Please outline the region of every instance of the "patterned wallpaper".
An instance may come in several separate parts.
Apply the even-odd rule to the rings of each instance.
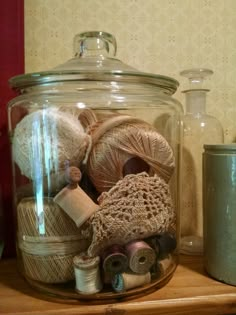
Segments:
[[[73,56],[73,38],[75,34],[89,30],[102,30],[111,33],[116,37],[118,44],[117,57],[139,70],[171,76],[178,80],[181,85],[175,97],[184,104],[184,98],[181,90],[186,88],[185,79],[178,75],[181,70],[192,67],[205,67],[214,70],[214,75],[208,80],[207,85],[211,90],[207,98],[208,111],[219,119],[224,126],[226,142],[232,142],[236,137],[236,38],[235,34],[236,26],[236,0],[231,0],[25,0],[25,72],[32,72],[51,68],[67,60]]]

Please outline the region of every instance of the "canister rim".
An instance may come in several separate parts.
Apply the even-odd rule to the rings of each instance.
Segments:
[[[120,82],[142,84],[140,83],[149,84],[168,90],[171,95],[175,93],[179,85],[178,81],[172,78],[167,76],[135,71],[119,71],[121,70],[103,71],[104,70],[97,71],[85,70],[87,71],[79,70],[74,71],[70,70],[57,71],[53,71],[44,71],[36,73],[31,73],[18,75],[11,78],[9,80],[10,87],[14,89],[19,90],[34,86],[53,83],[57,82],[82,81],[115,81]]]
[[[212,150],[223,151],[227,150],[230,151],[236,151],[236,143],[231,143],[233,144],[205,144],[204,147],[205,150],[209,150],[214,151]]]

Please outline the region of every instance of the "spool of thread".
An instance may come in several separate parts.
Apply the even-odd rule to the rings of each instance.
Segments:
[[[82,175],[80,169],[74,166],[72,166],[68,167],[65,171],[65,175],[64,175],[66,182],[67,182],[72,186],[70,187],[76,186],[81,179]]]
[[[173,268],[175,264],[173,259],[171,255],[168,255],[167,257],[161,260],[158,260],[157,262],[158,268],[160,272],[161,277],[163,275],[164,275],[168,274],[171,269],[172,271],[172,267]]]
[[[165,233],[158,235],[155,237],[156,241],[156,245],[159,249],[159,258],[163,258],[167,256],[174,251],[177,245],[176,239],[174,235],[168,232],[165,232]]]
[[[99,262],[100,264],[100,258],[99,256],[93,257],[89,257],[84,253],[81,254],[76,256],[73,258],[75,276],[76,286],[76,291],[81,294],[94,294],[101,291],[103,286],[102,283],[100,273]]]
[[[102,256],[103,264],[103,268],[105,272],[112,273],[112,274],[125,272],[124,271],[128,268],[128,258],[123,247],[119,245],[115,244],[106,250],[105,250]]]
[[[150,270],[152,279],[159,279],[162,277],[164,277],[173,271],[176,265],[176,264],[171,254],[169,254],[163,259],[159,259],[159,256],[157,260]]]
[[[122,292],[148,284],[151,282],[151,276],[150,272],[146,272],[148,273],[142,274],[126,273],[118,274],[114,275],[113,279],[112,280],[112,288],[117,292]]]
[[[151,248],[153,248],[157,256],[159,255],[159,250],[160,252],[159,247],[159,245],[157,241],[156,236],[152,237],[150,237],[146,239],[145,238],[145,242],[147,242],[148,246],[149,244]]]
[[[79,182],[81,178],[81,174],[79,169],[75,167],[70,167],[66,175],[66,179],[69,185],[63,188],[54,198],[54,202],[60,206],[70,217],[75,223],[78,227],[82,226],[85,221],[100,207],[93,202],[91,198],[78,186],[78,182]]]
[[[57,193],[64,187],[69,183],[70,185],[79,182],[81,178],[81,173],[79,169],[77,167],[73,166],[69,166],[62,170],[59,170],[57,173],[53,174],[49,174],[48,176],[44,176],[38,179],[37,180],[37,185],[33,182],[24,185],[17,188],[17,195],[20,199],[24,197],[31,196],[35,195],[38,187],[39,186],[43,187],[44,194],[47,195],[51,196],[56,194]]]
[[[144,274],[148,272],[156,260],[156,254],[155,252],[146,242],[142,241],[133,241],[129,243],[127,243],[125,249],[128,257],[129,263],[129,268],[134,272],[140,274]]]

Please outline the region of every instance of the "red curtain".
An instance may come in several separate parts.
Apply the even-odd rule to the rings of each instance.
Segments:
[[[0,189],[2,202],[4,225],[4,236],[5,246],[3,254],[6,257],[15,256],[15,234],[13,205],[12,184],[12,175],[11,168],[10,147],[8,134],[7,111],[7,104],[9,100],[15,96],[14,92],[9,88],[8,82],[9,78],[18,74],[24,73],[24,0],[1,0],[0,17]]]

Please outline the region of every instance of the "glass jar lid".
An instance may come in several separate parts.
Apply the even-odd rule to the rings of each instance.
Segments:
[[[91,81],[116,81],[138,83],[145,83],[155,85],[163,88],[171,94],[175,92],[179,84],[178,81],[166,76],[160,75],[156,75],[144,72],[139,72],[138,70],[127,65],[118,59],[114,58],[116,54],[117,46],[115,37],[109,33],[98,31],[91,31],[78,34],[74,39],[74,47],[75,57],[60,65],[48,71],[45,71],[20,75],[13,77],[9,80],[10,86],[15,89],[19,90],[33,86],[53,83],[57,82],[86,80]]]

